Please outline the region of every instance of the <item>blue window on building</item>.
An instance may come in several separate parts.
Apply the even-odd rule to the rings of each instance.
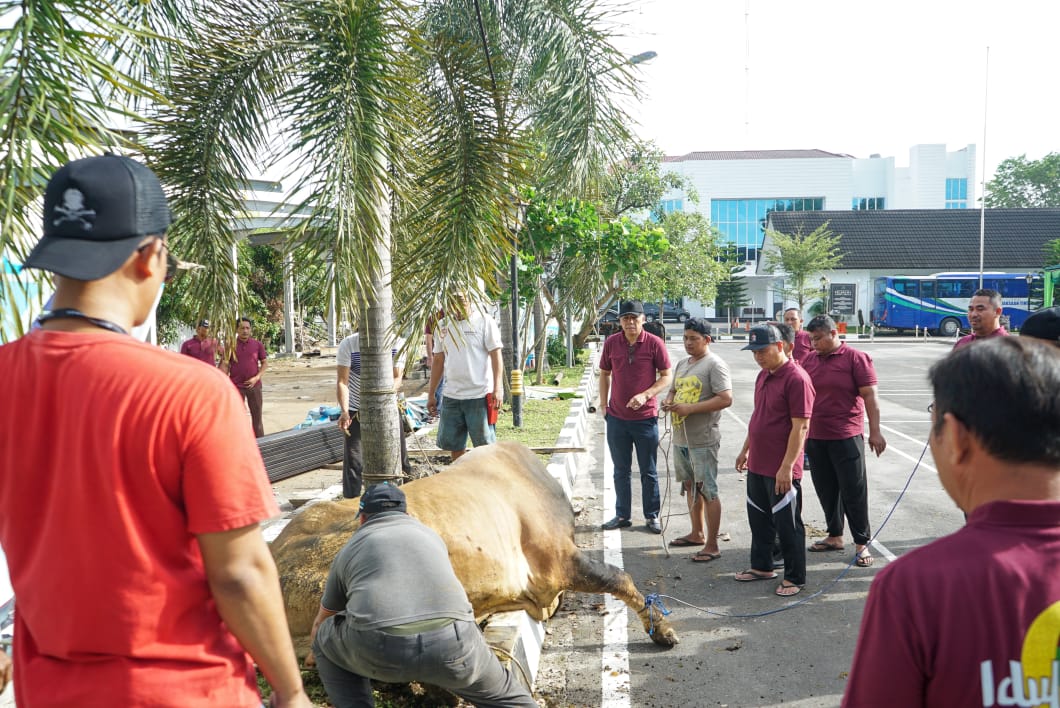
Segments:
[[[946,194],[944,207],[947,209],[961,209],[968,208],[968,180],[965,178],[946,178]]]
[[[675,212],[683,212],[683,199],[668,199],[660,201],[656,207],[652,211],[649,218],[654,222],[658,222],[663,215]]]
[[[769,213],[773,211],[818,211],[824,209],[824,197],[803,197],[797,198],[752,199],[712,199],[711,204],[711,224],[717,228],[724,238],[725,242],[736,245],[742,258],[748,261],[757,260],[764,236],[764,230]]]
[[[881,210],[885,209],[885,197],[861,197],[863,198],[854,197],[852,200],[852,210]]]

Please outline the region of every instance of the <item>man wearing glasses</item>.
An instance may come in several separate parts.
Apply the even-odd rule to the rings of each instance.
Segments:
[[[632,494],[631,490],[632,456],[635,449],[641,478],[642,507],[648,530],[653,533],[663,533],[659,520],[660,496],[656,464],[659,438],[657,421],[658,405],[656,395],[668,389],[672,380],[670,359],[663,340],[643,330],[644,315],[642,302],[633,300],[620,303],[619,314],[622,331],[606,338],[600,359],[599,406],[605,417],[607,441],[614,467],[614,480],[616,492],[616,516],[602,525],[603,530],[631,527]]]
[[[130,158],[108,155],[69,162],[51,178],[44,195],[44,234],[25,264],[55,274],[54,307],[39,318],[40,328],[0,349],[0,370],[8,375],[0,407],[0,536],[18,605],[15,621],[14,674],[19,704],[42,706],[104,705],[261,706],[253,669],[256,662],[275,692],[274,706],[309,706],[288,632],[276,570],[258,523],[278,513],[255,441],[244,424],[240,399],[221,372],[137,340],[127,333],[148,319],[173,259],[167,257],[170,214],[158,177]]]
[[[928,374],[934,396],[929,441],[940,485],[967,517],[967,524],[952,534],[907,551],[877,574],[870,587],[843,702],[843,706],[1056,706],[1058,701],[1057,637],[1060,629],[1060,574],[1055,570],[1060,544],[1060,350],[1032,337],[995,337],[956,350],[935,363]]]

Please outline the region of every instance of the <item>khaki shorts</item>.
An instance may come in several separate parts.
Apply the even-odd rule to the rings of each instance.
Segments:
[[[675,454],[675,476],[678,482],[694,482],[700,484],[702,493],[709,502],[718,498],[718,488],[717,483],[719,445],[701,448],[690,448],[678,446],[674,446]]]

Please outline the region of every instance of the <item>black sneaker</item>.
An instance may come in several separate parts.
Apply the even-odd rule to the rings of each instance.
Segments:
[[[617,516],[612,519],[602,524],[601,528],[605,530],[614,530],[614,529],[630,527],[633,523],[628,519],[624,519]]]

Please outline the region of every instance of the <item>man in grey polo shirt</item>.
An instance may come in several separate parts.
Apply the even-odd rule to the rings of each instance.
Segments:
[[[312,629],[312,652],[305,663],[316,663],[323,684],[335,708],[374,706],[370,679],[394,684],[415,681],[441,686],[478,706],[524,706],[536,708],[538,704],[498,661],[475,622],[472,607],[451,566],[444,542],[435,532],[407,514],[405,496],[401,488],[384,483],[370,488],[361,499],[360,527],[336,557],[328,577],[320,607]]]

